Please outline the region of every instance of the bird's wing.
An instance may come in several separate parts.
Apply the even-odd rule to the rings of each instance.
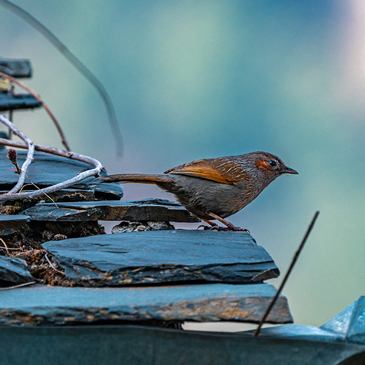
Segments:
[[[242,165],[238,162],[228,157],[219,157],[221,158],[207,159],[202,159],[187,163],[173,168],[164,172],[166,174],[179,174],[192,176],[206,179],[225,184],[232,185],[243,180],[245,176]]]

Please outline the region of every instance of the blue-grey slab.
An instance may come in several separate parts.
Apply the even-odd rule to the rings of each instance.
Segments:
[[[242,285],[212,284],[210,285],[188,285],[112,288],[100,288],[56,287],[40,285],[1,292],[0,305],[0,325],[15,326],[60,325],[82,323],[96,323],[100,321],[146,321],[150,320],[171,321],[229,321],[258,322],[262,317],[271,299],[276,294],[276,289],[268,284]],[[267,321],[274,323],[287,323],[292,321],[286,298],[281,295]]]
[[[30,328],[8,327],[0,327],[0,356],[2,365],[26,364],[31,365],[65,365],[95,364],[112,365],[117,364],[140,365],[168,365],[175,364],[186,365],[240,365],[244,364],[259,365],[360,365],[365,363],[365,347],[354,344],[346,344],[297,340],[244,337],[238,334],[230,333],[213,333],[193,332],[137,326],[127,326],[84,326],[62,327],[34,327]]]
[[[15,95],[13,94],[0,92],[0,111],[14,110],[23,109],[29,109],[38,108],[42,106],[42,102],[36,99],[33,95],[29,94],[19,94]]]
[[[17,230],[25,225],[30,221],[30,217],[26,215],[0,215],[0,236],[3,236],[8,235],[13,233]]]
[[[133,221],[161,221],[184,222],[199,222],[200,220],[191,214],[183,207],[176,203],[158,199],[148,199],[144,200],[134,201],[117,200],[74,202],[63,202],[55,204],[51,203],[40,203],[24,211],[24,214],[28,214],[32,220],[43,221],[74,221],[109,220],[116,221],[120,220]],[[95,189],[105,184],[91,185],[89,186]]]
[[[61,266],[65,269],[67,278],[81,285],[88,286],[108,286],[192,281],[199,282],[248,283],[255,283],[279,276],[279,270],[266,250],[257,244],[250,234],[246,232],[232,232],[192,230],[167,230],[159,231],[132,232],[108,235],[101,235],[47,242],[42,246],[54,255]]]
[[[336,316],[330,320],[320,327],[320,329],[331,331],[335,333],[344,337],[346,341],[351,342],[361,343],[365,345],[365,296],[361,296],[354,302],[342,311]]]
[[[30,273],[27,265],[25,261],[21,259],[17,258],[10,257],[4,256],[0,256],[0,286],[6,286],[20,284],[33,281],[34,280]]]
[[[0,57],[0,72],[2,72],[6,74],[15,78],[28,78],[32,77],[32,68],[30,60],[26,59],[6,58]]]
[[[319,328],[311,326],[301,325],[286,325],[267,328],[262,329],[260,336],[274,338],[298,339],[316,341],[338,342],[355,343],[365,345],[365,296],[362,296],[334,317]],[[253,333],[253,331],[249,331],[242,333],[250,337]]]

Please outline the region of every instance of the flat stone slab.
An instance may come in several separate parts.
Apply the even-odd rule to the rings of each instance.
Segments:
[[[4,256],[0,256],[0,287],[20,284],[30,282],[34,280],[30,273],[27,265],[25,261],[21,259]],[[0,298],[2,298],[2,294],[0,294]]]
[[[30,109],[42,107],[42,103],[36,99],[33,95],[29,94],[16,94],[16,95],[5,93],[0,93],[0,111],[14,110],[25,109]]]
[[[71,159],[63,157],[48,154],[36,151],[34,155],[34,161],[29,167],[27,171],[27,175],[32,182],[41,188],[56,184],[71,178],[84,171],[94,168],[92,165]],[[123,189],[118,183],[99,183],[93,178],[89,178],[71,187],[77,189],[87,189],[93,191],[95,196],[101,195],[106,199],[120,199],[123,195]],[[18,180],[18,175],[14,173],[15,169],[7,157],[8,150],[0,150],[0,190],[8,190],[16,184]],[[25,160],[28,151],[17,151],[19,165],[21,166]],[[30,183],[27,177],[24,182],[29,185]]]
[[[240,285],[214,284],[210,285],[197,285],[114,288],[69,288],[38,285],[1,292],[0,309],[0,325],[15,326],[68,325],[84,323],[97,323],[101,321],[143,321],[150,320],[173,321],[222,321],[259,322],[276,291],[274,287],[268,284]],[[267,319],[271,323],[287,323],[292,321],[286,298],[281,296]]]
[[[47,242],[43,244],[44,248],[53,254],[58,262],[65,270],[67,278],[82,286],[115,286],[175,282],[217,282],[243,284],[261,282],[266,279],[278,277],[279,271],[272,259],[265,249],[257,244],[250,234],[246,232],[232,232],[193,230],[164,230],[101,235]]]
[[[0,72],[4,73],[10,76],[17,78],[30,78],[32,75],[32,69],[31,65],[30,60],[26,59],[16,59],[6,58],[0,57]]]
[[[30,217],[26,215],[0,215],[0,236],[3,236],[8,235],[13,233],[20,228],[24,226],[30,221]]]
[[[120,200],[106,201],[71,202],[57,203],[57,207],[54,203],[40,203],[24,211],[24,213],[30,216],[32,220],[45,221],[74,221],[107,220],[146,221],[161,221],[184,222],[199,222],[200,220],[193,216],[183,207],[180,204],[166,200],[156,199],[148,199],[140,201],[124,201]]]
[[[65,365],[95,364],[112,365],[118,364],[139,365],[160,365],[183,364],[199,365],[203,364],[216,365],[228,364],[233,365],[247,364],[252,365],[292,364],[299,365],[337,365],[341,364],[352,365],[365,364],[365,347],[352,344],[344,344],[298,340],[244,337],[235,333],[219,333],[195,332],[139,326],[85,326],[61,327],[0,327],[0,356],[2,365],[14,365],[14,358],[18,364],[37,365]]]

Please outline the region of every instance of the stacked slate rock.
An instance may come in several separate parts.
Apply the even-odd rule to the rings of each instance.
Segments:
[[[21,233],[35,239],[39,238],[37,250],[30,246],[29,251],[41,252],[42,262],[48,266],[48,270],[64,279],[57,282],[61,287],[49,287],[29,274],[35,272],[25,252],[17,255],[27,259],[28,267],[26,262],[14,257],[14,252],[2,248],[4,272],[0,282],[5,286],[35,282],[32,286],[18,288],[6,293],[0,309],[0,324],[26,326],[33,325],[98,323],[103,320],[112,323],[142,323],[153,324],[180,323],[184,321],[224,321],[259,322],[276,289],[263,281],[279,276],[279,270],[268,253],[247,232],[225,232],[196,230],[176,230],[170,222],[198,222],[198,220],[177,203],[164,200],[149,199],[141,201],[121,201],[122,190],[119,184],[101,184],[96,180],[90,179],[66,191],[60,191],[48,202],[38,200],[25,202],[23,206],[3,205],[3,212],[11,212],[14,208],[17,214],[4,214],[0,216],[0,236],[4,241]],[[58,181],[63,181],[91,167],[86,164],[44,154],[36,153],[35,162],[27,175],[30,180],[39,187],[46,187]],[[292,321],[286,298],[281,296],[268,319],[272,323],[287,323]],[[101,220],[122,221],[113,230],[116,234],[89,234],[78,227],[89,223],[95,228]],[[5,150],[1,162],[0,190],[5,191],[16,183],[16,176],[6,165]],[[19,152],[18,158],[20,165],[25,158],[25,153]],[[74,201],[74,197],[84,197],[83,201]],[[8,274],[13,266],[14,275]],[[25,315],[19,317],[19,311]]]
[[[112,364],[118,363],[139,364],[273,364],[361,364],[365,363],[365,303],[363,297],[319,329],[307,326],[281,326],[262,330],[263,338],[253,338],[251,332],[232,334],[213,334],[182,331],[180,325],[184,321],[207,322],[231,321],[259,323],[276,291],[266,280],[278,277],[279,270],[268,253],[246,232],[225,232],[197,230],[176,230],[170,222],[195,222],[199,221],[177,203],[163,200],[122,201],[123,191],[119,184],[102,184],[91,178],[72,187],[42,198],[3,204],[0,208],[0,364],[74,364],[89,363]],[[37,152],[26,177],[41,189],[70,178],[92,167],[87,164]],[[0,111],[39,107],[38,101],[27,95],[16,98],[7,90],[0,92]],[[0,192],[5,193],[15,185],[17,177],[6,157],[7,151],[0,148]],[[268,323],[281,324],[292,322],[286,298],[281,295],[267,318]],[[13,70],[13,77],[31,77],[31,67],[27,60],[0,60],[0,70]],[[98,221],[119,221],[110,234],[105,234]],[[25,160],[25,152],[18,152],[19,165]]]

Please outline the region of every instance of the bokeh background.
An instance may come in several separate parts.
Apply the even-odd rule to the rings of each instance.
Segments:
[[[287,165],[299,171],[299,176],[285,176],[274,182],[253,203],[231,218],[232,223],[248,228],[259,244],[265,247],[284,274],[315,211],[321,211],[317,224],[284,291],[296,323],[319,326],[364,294],[365,262],[364,227],[365,183],[365,3],[360,0],[325,1],[321,0],[293,1],[191,0],[117,1],[87,0],[72,1],[14,0],[56,34],[102,81],[114,103],[124,139],[124,158],[116,158],[113,139],[102,102],[93,88],[48,41],[21,19],[6,9],[0,6],[0,56],[31,59],[34,71],[33,78],[24,82],[39,93],[59,120],[74,151],[100,159],[110,173],[125,172],[160,172],[179,164],[200,158],[240,154],[257,150],[269,151],[281,157]],[[36,143],[61,147],[60,140],[52,123],[44,111],[38,110],[33,112],[17,112],[14,117],[15,124]],[[125,185],[125,199],[152,197],[173,198],[155,187],[139,185]],[[280,279],[271,282],[278,286]]]

